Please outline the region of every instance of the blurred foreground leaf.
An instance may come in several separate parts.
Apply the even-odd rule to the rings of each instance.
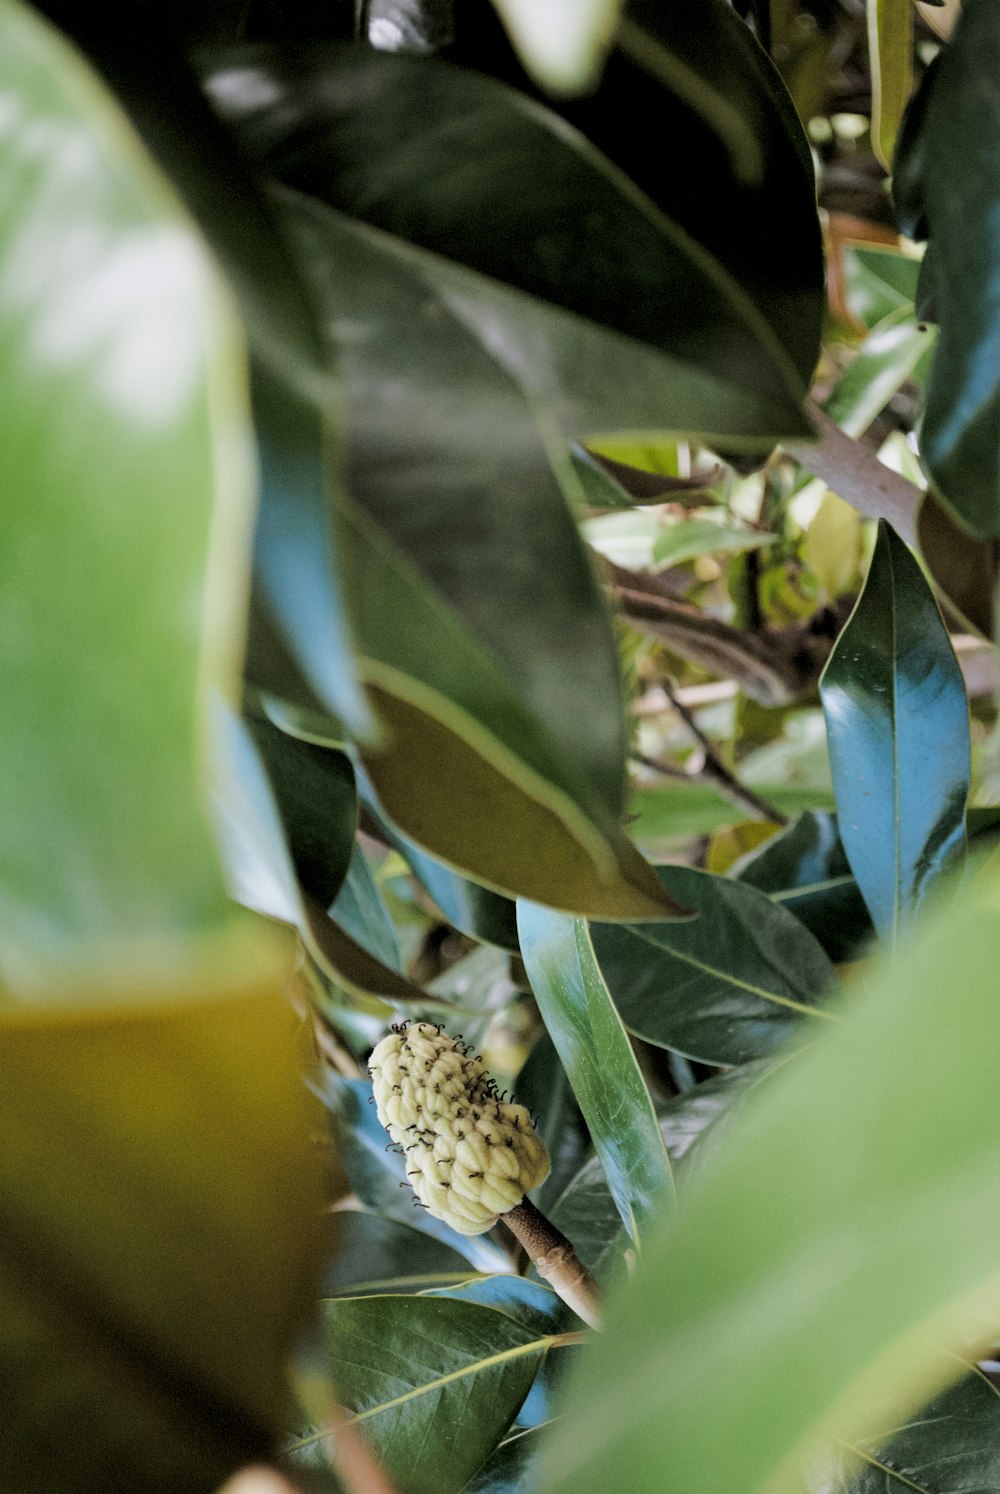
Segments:
[[[676,1494],[737,1487],[744,1494],[792,1490],[828,1437],[851,1441],[883,1435],[890,1418],[903,1417],[963,1366],[942,1358],[941,1348],[972,1350],[989,1342],[997,1330],[1000,1124],[995,1098],[995,1052],[1000,1033],[994,992],[981,976],[995,958],[1000,920],[997,868],[991,863],[962,896],[931,918],[891,967],[885,965],[841,1020],[744,1102],[740,1116],[689,1181],[676,1217],[647,1248],[638,1273],[609,1311],[606,1331],[580,1355],[580,1366],[549,1444],[547,1491],[645,1487],[661,1479]],[[719,1436],[719,1407],[725,1406],[726,1436]],[[941,1083],[942,1072],[961,1076],[961,1083]]]
[[[240,337],[198,240],[103,89],[64,41],[20,5],[0,4],[0,85],[4,98],[0,168],[5,183],[0,218],[0,457],[5,516],[0,541],[0,681],[4,701],[0,743],[0,921],[5,929],[0,967],[7,988],[33,994],[43,985],[69,999],[75,980],[94,991],[125,971],[130,991],[141,990],[140,968],[169,988],[190,953],[179,941],[209,933],[227,917],[223,885],[195,789],[196,684],[209,677],[231,691],[240,647],[249,529],[250,469]]]
[[[6,1012],[0,1020],[4,1078],[0,1093],[0,1389],[4,1494],[94,1494],[95,1490],[141,1489],[146,1494],[209,1494],[240,1464],[270,1456],[290,1413],[286,1366],[315,1289],[321,1253],[317,1165],[308,1134],[310,1111],[297,1071],[294,1017],[265,981],[254,995],[185,992],[173,1005],[133,1012]]]

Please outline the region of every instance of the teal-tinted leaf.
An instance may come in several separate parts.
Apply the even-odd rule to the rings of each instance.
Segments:
[[[503,1440],[482,1468],[466,1487],[464,1494],[530,1494],[537,1484],[537,1462],[543,1442],[544,1431],[540,1429],[528,1429],[513,1434]]]
[[[837,985],[834,969],[817,941],[789,912],[755,889],[732,880],[684,867],[658,867],[658,874],[681,902],[699,914],[695,920],[665,924],[591,924],[590,933],[596,963],[626,1027],[646,1040],[708,1063],[732,1065],[772,1053],[789,1039],[798,1024],[827,1015],[817,1003]]]
[[[586,924],[525,902],[518,902],[518,926],[523,958],[540,1012],[568,1076],[603,1167],[612,1196],[632,1239],[637,1242],[673,1190],[670,1168],[647,1090],[625,1031],[600,973]]]
[[[1000,1487],[1000,1394],[982,1372],[974,1371],[938,1395],[898,1427],[882,1430],[869,1442],[849,1450],[854,1465],[848,1472],[817,1487],[814,1494],[907,1494],[915,1489],[920,1494],[969,1494],[975,1490],[989,1491]]]
[[[732,868],[732,875],[767,894],[802,922],[820,943],[835,964],[856,958],[874,935],[873,925],[842,846],[834,814],[806,810],[791,826]]]
[[[121,978],[137,993],[177,978],[197,939],[218,930],[229,918],[224,889],[194,775],[198,685],[208,679],[233,694],[242,630],[252,485],[243,360],[239,334],[198,239],[106,92],[74,52],[27,9],[8,0],[0,9],[0,169],[5,185],[0,215],[0,467],[4,512],[0,550],[0,679],[4,704],[0,764],[0,921],[3,925],[2,980],[13,991],[91,989],[106,999]],[[203,650],[205,617],[211,618],[211,639]]]
[[[509,1263],[507,1257],[484,1236],[460,1236],[428,1211],[412,1206],[412,1191],[406,1185],[403,1158],[388,1149],[389,1137],[377,1120],[374,1105],[368,1103],[372,1088],[366,1081],[346,1079],[327,1070],[323,1072],[321,1097],[332,1113],[339,1159],[353,1191],[364,1205],[374,1212],[407,1225],[448,1245],[452,1250],[471,1262],[476,1270],[487,1272],[505,1271]]]
[[[328,1297],[385,1293],[406,1294],[468,1280],[472,1269],[467,1259],[453,1250],[443,1241],[399,1221],[357,1209],[340,1208],[328,1216],[329,1257],[321,1293]]]
[[[329,912],[334,921],[353,939],[384,964],[398,972],[402,971],[400,952],[393,924],[360,846],[355,842],[345,879]]]
[[[913,0],[867,0],[869,52],[872,80],[872,114],[871,127],[872,145],[881,164],[890,170],[896,137],[913,87]]]
[[[254,541],[254,595],[247,664],[249,681],[279,699],[333,717],[362,737],[374,734],[369,711],[356,676],[349,625],[337,579],[337,535],[335,519],[342,479],[331,457],[336,438],[332,395],[324,406],[258,358],[252,374],[253,413],[259,453],[261,496]]]
[[[996,960],[1000,923],[996,870],[993,866],[932,917],[893,962],[886,960],[843,1017],[746,1100],[740,1119],[687,1182],[682,1207],[645,1253],[634,1278],[609,1309],[605,1330],[584,1348],[549,1443],[547,1491],[590,1494],[616,1487],[669,1486],[674,1494],[738,1488],[744,1494],[793,1489],[826,1440],[857,1442],[900,1424],[963,1365],[942,1366],[941,1349],[976,1348],[996,1328],[999,1120],[995,1099],[995,1048],[1000,1032],[995,993],[981,975]],[[942,1064],[962,1082],[942,1084]],[[725,1406],[725,1435],[720,1437],[719,1406]]]
[[[820,688],[827,725],[841,839],[877,930],[894,943],[900,927],[963,854],[970,765],[968,706],[962,675],[935,601],[914,557],[885,521],[880,521],[877,543],[865,587],[825,669]]]
[[[895,395],[906,380],[914,376],[923,358],[931,352],[934,340],[933,331],[915,321],[912,306],[904,305],[881,320],[871,329],[847,370],[838,381],[824,405],[825,413],[849,435],[856,437],[861,435]]]
[[[395,1482],[412,1494],[459,1494],[493,1450],[514,1419],[553,1336],[541,1335],[504,1313],[471,1303],[430,1296],[378,1296],[328,1300],[322,1311],[327,1367],[338,1396]],[[310,1433],[293,1445],[292,1453],[303,1458],[316,1457],[322,1433]]]
[[[319,48],[290,58],[265,49],[246,49],[214,60],[209,92],[253,157],[269,174],[352,216],[489,277],[498,290],[505,284],[730,382],[749,395],[748,411],[763,393],[793,422],[801,384],[751,300],[698,243],[699,233],[677,227],[594,149],[552,115],[483,77],[428,60],[373,53],[361,48]],[[791,256],[794,279],[810,289],[794,293],[800,313],[815,300],[820,281],[819,243],[810,167],[788,139],[789,123],[776,102],[781,86],[740,22],[726,20],[722,1],[699,11],[702,30],[710,23],[725,33],[736,76],[749,101],[749,112],[785,163],[782,192],[786,231],[809,243],[805,257]],[[491,317],[497,330],[504,323],[507,299],[495,300]],[[815,360],[815,336],[801,321],[794,336],[810,339],[809,358]],[[684,16],[670,41],[680,47],[692,17]],[[724,171],[725,153],[710,130],[710,142]],[[664,93],[654,83],[650,125]],[[717,425],[706,403],[699,424]]]
[[[688,518],[663,525],[653,545],[652,558],[657,569],[683,564],[702,555],[719,552],[740,553],[767,547],[775,542],[776,536],[740,526],[719,524],[710,519]]]
[[[995,91],[990,60],[1000,44],[1000,15],[990,0],[969,0],[918,99],[897,171],[907,190],[906,218],[909,231],[928,237],[934,262],[934,318],[940,325],[921,435],[921,450],[934,482],[960,523],[978,537],[1000,537],[1000,446],[1000,377],[993,351],[999,332],[996,287],[1000,274],[1000,247],[994,230],[997,196],[996,158],[1000,145],[1000,99]]]

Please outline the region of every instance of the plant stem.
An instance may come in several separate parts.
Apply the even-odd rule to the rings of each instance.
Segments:
[[[501,1217],[527,1253],[541,1276],[580,1318],[595,1329],[600,1327],[599,1289],[595,1280],[579,1259],[570,1241],[526,1198],[521,1203]]]
[[[673,708],[684,722],[702,750],[703,762],[696,774],[689,774],[666,763],[637,753],[632,754],[636,761],[666,776],[700,777],[712,781],[722,794],[752,817],[783,825],[788,824],[788,818],[767,800],[742,783],[725,764],[711,740],[701,728],[691,710],[679,698],[676,689],[664,679],[661,684]]]
[[[924,495],[920,489],[882,463],[876,454],[862,443],[849,437],[812,402],[807,402],[807,413],[818,429],[819,439],[815,444],[785,443],[785,450],[802,466],[825,482],[829,488],[867,518],[886,518],[906,544],[917,545],[916,520]]]

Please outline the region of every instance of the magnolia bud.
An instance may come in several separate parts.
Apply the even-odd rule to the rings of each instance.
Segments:
[[[420,1203],[458,1232],[469,1235],[485,1232],[548,1176],[549,1156],[524,1106],[502,1101],[481,1062],[435,1025],[418,1023],[398,1026],[374,1048],[369,1064],[378,1118],[405,1155],[407,1176]]]

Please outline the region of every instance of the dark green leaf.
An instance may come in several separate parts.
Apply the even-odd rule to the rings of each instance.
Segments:
[[[338,1395],[395,1482],[412,1494],[458,1494],[487,1458],[511,1424],[551,1343],[551,1335],[540,1335],[501,1312],[467,1302],[431,1296],[397,1297],[378,1296],[328,1300],[323,1315],[328,1369]],[[291,1452],[303,1458],[316,1457],[322,1433],[311,1433],[294,1445]]]
[[[329,913],[334,920],[347,934],[386,966],[398,972],[402,971],[400,952],[393,924],[360,846],[355,842],[346,876]]]
[[[593,1494],[614,1487],[669,1487],[672,1494],[734,1489],[746,1494],[791,1487],[829,1439],[857,1441],[902,1424],[961,1364],[942,1368],[941,1350],[975,1347],[995,1329],[1000,1118],[995,1101],[995,1055],[1000,1029],[995,992],[983,975],[995,959],[1000,926],[996,867],[992,866],[927,920],[911,944],[879,969],[841,1018],[749,1097],[711,1156],[687,1181],[682,1207],[644,1253],[635,1277],[609,1307],[605,1329],[583,1350],[549,1441],[547,1492]],[[942,1083],[942,1064],[962,1082]]]
[[[340,1208],[329,1215],[329,1256],[321,1293],[329,1297],[386,1293],[405,1294],[468,1280],[472,1271],[469,1262],[444,1242],[398,1221],[356,1209]]]
[[[941,1393],[898,1428],[881,1430],[871,1441],[849,1451],[861,1460],[855,1468],[815,1489],[815,1494],[909,1494],[969,1494],[1000,1489],[1000,1395],[984,1374],[974,1371]],[[945,1374],[954,1374],[955,1366],[947,1365]]]
[[[252,374],[253,413],[259,453],[261,496],[254,539],[254,589],[247,666],[249,681],[292,707],[331,716],[362,737],[372,736],[374,728],[354,667],[350,629],[337,578],[337,528],[335,520],[343,477],[331,458],[337,437],[332,396],[323,405],[258,358]]]
[[[917,535],[920,554],[935,584],[943,593],[949,605],[971,630],[992,641],[995,631],[995,597],[1000,571],[1000,542],[996,539],[977,539],[958,524],[947,509],[936,500],[933,494],[928,494],[920,506],[917,521]]]
[[[661,889],[622,832],[624,730],[616,650],[603,603],[529,406],[484,349],[424,285],[411,260],[321,206],[287,197],[303,252],[342,338],[350,411],[348,477],[358,506],[342,517],[342,578],[360,652],[359,669],[388,734],[386,747],[365,753],[365,764],[388,814],[418,843],[499,890],[528,892],[560,905],[613,915],[653,913]],[[421,379],[400,381],[399,366],[422,368]]]
[[[877,543],[865,587],[825,669],[820,686],[827,725],[841,839],[877,930],[894,943],[900,926],[963,855],[970,765],[968,706],[962,675],[932,594],[913,556],[885,521],[880,521]]]
[[[806,810],[791,826],[734,867],[731,875],[767,894],[803,923],[837,964],[856,959],[875,934],[870,918],[841,843],[834,814]]]
[[[631,1243],[609,1189],[599,1157],[591,1158],[568,1184],[549,1211],[553,1223],[571,1239],[578,1254],[604,1288],[609,1288],[622,1277]],[[707,1081],[658,1108],[658,1125],[672,1163],[678,1167],[678,1181],[683,1180],[686,1170],[685,1160],[705,1133],[768,1070],[766,1065],[754,1064]]]
[[[679,229],[582,138],[568,133],[558,119],[484,77],[430,60],[381,55],[362,48],[316,49],[296,55],[249,48],[215,60],[209,93],[264,171],[329,205],[491,279],[480,281],[479,296],[488,297],[494,328],[516,302],[488,290],[511,287],[720,378],[742,392],[748,423],[732,433],[773,439],[771,422],[760,423],[760,395],[772,401],[772,416],[802,429],[796,407],[802,384],[750,299],[700,245],[698,230]],[[715,88],[740,87],[761,134],[747,135],[761,170],[772,145],[783,163],[767,181],[779,187],[785,232],[802,240],[803,254],[791,256],[798,321],[787,337],[802,349],[801,368],[815,360],[821,267],[811,168],[789,138],[790,122],[779,101],[781,85],[743,27],[720,1],[699,10],[699,28],[679,16],[670,43],[680,47],[687,32],[712,26],[725,34],[733,69]],[[706,383],[698,415],[696,401],[674,417],[682,428],[721,429]],[[653,128],[665,94],[647,79],[648,125]],[[726,172],[726,150],[710,130],[706,144],[716,170]],[[758,179],[746,207],[759,214],[763,196]],[[750,259],[753,234],[744,214],[743,260]],[[772,302],[782,296],[769,269],[766,281]],[[736,208],[730,189],[725,195],[727,222]]]
[[[1000,95],[996,92],[991,60],[1000,44],[1000,14],[991,0],[968,0],[908,122],[897,172],[905,194],[905,218],[908,231],[929,238],[934,260],[934,317],[940,326],[921,434],[921,449],[937,488],[959,522],[979,538],[1000,537],[1000,441],[1000,375],[991,351],[1000,328],[996,287],[1000,276],[1000,249],[994,227],[998,187],[996,164],[1000,143]]]
[[[0,12],[0,64],[5,113],[0,132],[0,167],[5,185],[0,212],[0,459],[4,512],[0,552],[0,679],[4,704],[0,769],[0,910],[3,984],[12,992],[108,998],[122,977],[132,992],[173,982],[199,936],[215,934],[229,918],[224,888],[194,776],[199,681],[232,693],[238,664],[251,485],[243,361],[238,332],[200,244],[110,98],[74,52],[38,18],[11,0]],[[202,648],[205,612],[213,619],[209,647]],[[210,527],[217,540],[209,567]]]
[[[570,1081],[605,1172],[612,1196],[632,1239],[637,1242],[673,1190],[670,1166],[657,1126],[650,1099],[629,1041],[598,968],[586,923],[519,900],[518,925],[522,954],[538,1007]]]
[[[848,243],[843,250],[843,266],[847,299],[852,314],[870,329],[893,313],[905,307],[912,308],[916,297],[920,261],[895,250],[867,247]]]
[[[542,1430],[533,1428],[518,1432],[504,1439],[478,1473],[467,1485],[463,1494],[530,1494],[536,1486],[537,1462],[544,1434]]]
[[[678,899],[700,915],[692,921],[658,924],[591,924],[590,935],[599,970],[627,1027],[642,1038],[710,1064],[739,1064],[771,1053],[785,1043],[801,1021],[828,1015],[817,1003],[836,986],[836,974],[823,949],[796,918],[756,889],[724,877],[674,866],[657,868],[661,878]]]

